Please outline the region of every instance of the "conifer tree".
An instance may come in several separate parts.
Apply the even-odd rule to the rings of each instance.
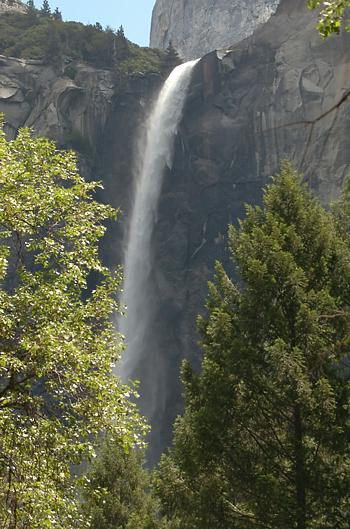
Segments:
[[[34,4],[34,0],[28,0],[27,3],[27,14],[32,17],[35,17],[37,12],[37,11]]]
[[[85,500],[84,507],[91,519],[91,526],[95,529],[159,529],[163,526],[159,516],[159,506],[150,489],[150,474],[143,467],[144,460],[143,451],[139,448],[126,452],[118,442],[107,439],[104,443],[101,451],[88,473],[84,494]]]
[[[120,26],[116,33],[114,40],[114,58],[116,62],[120,62],[123,61],[128,58],[130,52],[128,40],[126,39],[124,30],[123,26]]]
[[[164,76],[167,76],[174,68],[182,63],[182,61],[177,51],[173,46],[172,41],[170,41],[167,49],[164,56],[161,66],[161,71]]]
[[[46,42],[45,53],[43,57],[46,62],[58,68],[61,66],[63,57],[62,52],[62,42],[58,31],[55,25],[51,19],[48,25],[47,41]]]
[[[184,416],[176,422],[174,447],[162,460],[158,476],[158,490],[165,513],[175,526],[196,529],[348,529],[350,517],[350,421],[349,339],[350,333],[350,255],[349,242],[333,217],[311,195],[289,165],[284,165],[281,173],[265,191],[263,208],[247,207],[247,216],[238,229],[231,227],[229,236],[230,246],[240,281],[235,284],[218,264],[216,282],[210,285],[208,316],[199,321],[204,357],[201,374],[195,374],[187,363],[183,368],[186,404]]]
[[[42,7],[40,11],[43,16],[51,16],[51,9],[48,0],[43,0],[43,2]]]
[[[62,14],[60,10],[59,10],[57,6],[53,14],[53,18],[56,20],[62,21]]]

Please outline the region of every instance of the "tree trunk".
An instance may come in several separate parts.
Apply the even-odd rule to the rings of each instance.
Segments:
[[[294,422],[295,444],[295,479],[296,491],[297,513],[297,529],[306,529],[306,499],[305,480],[305,476],[303,442],[303,435],[301,413],[300,407],[297,403],[294,408]]]

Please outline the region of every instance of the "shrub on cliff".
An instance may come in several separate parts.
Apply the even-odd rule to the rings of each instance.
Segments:
[[[81,60],[99,67],[115,67],[116,60],[120,68],[127,73],[151,71],[159,71],[161,52],[145,48],[141,48],[124,38],[129,52],[121,57],[115,57],[115,43],[117,36],[111,28],[102,29],[101,24],[87,25],[77,22],[63,22],[58,15],[41,15],[36,11],[25,14],[17,13],[6,13],[0,16],[0,54],[27,59],[40,59],[48,63],[52,63],[56,66],[60,66],[63,62],[73,60]]]

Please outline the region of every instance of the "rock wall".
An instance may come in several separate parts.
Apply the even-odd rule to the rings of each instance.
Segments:
[[[276,14],[251,37],[237,44],[227,53],[212,53],[203,58],[196,71],[177,143],[174,166],[166,176],[158,214],[159,218],[154,240],[157,268],[154,272],[154,290],[158,296],[158,310],[157,347],[169,360],[168,370],[162,374],[161,384],[167,389],[159,409],[158,438],[169,442],[169,425],[179,409],[180,400],[173,397],[180,394],[177,378],[178,367],[183,357],[189,358],[197,369],[201,363],[195,324],[197,314],[203,311],[208,282],[213,276],[214,261],[218,259],[231,269],[226,240],[227,225],[244,216],[244,203],[260,203],[262,188],[278,170],[282,159],[290,159],[298,170],[304,174],[304,180],[326,204],[337,197],[350,168],[350,34],[323,41],[317,33],[315,15],[305,9],[305,0],[283,0]],[[159,361],[154,358],[155,370]]]
[[[276,9],[280,0],[157,0],[153,12],[150,43],[151,47],[166,49],[171,41],[182,57],[187,59],[200,57],[215,49],[228,47],[251,35],[258,26],[266,21]]]
[[[26,7],[21,1],[17,0],[0,0],[0,14],[6,12],[14,12],[25,13],[26,11]]]
[[[24,60],[0,56],[0,113],[5,114],[5,128],[8,138],[13,138],[20,127],[31,127],[36,135],[48,137],[56,141],[58,147],[71,148],[78,151],[80,167],[86,177],[102,179],[108,189],[108,199],[116,207],[122,206],[125,213],[129,208],[133,188],[132,179],[133,146],[136,141],[136,132],[144,121],[153,95],[163,81],[158,74],[135,74],[126,79],[120,79],[111,69],[99,69],[82,63],[67,67],[65,71],[59,71],[39,60]]]
[[[244,204],[260,202],[262,188],[277,170],[282,159],[289,158],[304,175],[305,180],[326,204],[337,196],[350,167],[350,34],[323,41],[317,34],[315,14],[306,11],[305,0],[282,0],[276,14],[250,37],[232,47],[229,52],[209,53],[196,67],[183,119],[176,142],[174,164],[166,173],[158,213],[158,222],[153,237],[155,264],[151,279],[156,317],[154,324],[150,329],[144,353],[144,362],[154,367],[154,379],[145,383],[141,391],[148,391],[147,384],[158,384],[163,391],[153,426],[151,459],[155,460],[171,438],[171,425],[176,414],[181,411],[181,389],[178,377],[181,360],[186,356],[199,368],[200,359],[195,328],[195,316],[202,311],[207,291],[207,280],[212,278],[215,258],[230,267],[226,241],[227,224],[244,215]],[[105,260],[112,267],[122,261],[122,241],[133,192],[133,170],[134,146],[161,80],[157,74],[131,76],[124,84],[110,71],[78,64],[75,72],[58,73],[51,68],[37,62],[0,57],[0,112],[5,112],[7,133],[13,137],[20,126],[32,125],[37,134],[51,136],[62,146],[74,146],[80,150],[81,167],[86,177],[103,179],[105,190],[102,199],[122,208],[121,224],[110,228],[103,247]],[[141,362],[138,374],[142,378],[143,366]]]

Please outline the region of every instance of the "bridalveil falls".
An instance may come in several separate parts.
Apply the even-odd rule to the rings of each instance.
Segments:
[[[147,123],[146,133],[140,145],[137,160],[135,194],[127,241],[124,269],[124,286],[123,303],[127,309],[127,314],[120,323],[120,330],[125,335],[127,348],[123,359],[122,374],[124,379],[139,379],[141,383],[141,410],[154,424],[161,417],[160,408],[164,406],[162,396],[165,382],[162,376],[162,366],[168,351],[157,351],[156,341],[149,339],[152,333],[156,333],[155,308],[156,301],[151,282],[153,265],[152,236],[157,219],[157,208],[166,166],[171,167],[172,163],[175,137],[182,115],[193,68],[198,61],[190,61],[175,68],[166,81],[156,101]]]

